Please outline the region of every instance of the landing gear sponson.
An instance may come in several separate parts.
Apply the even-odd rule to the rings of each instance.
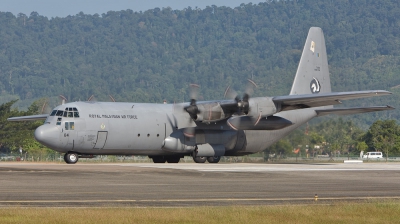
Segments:
[[[153,160],[154,163],[166,163],[164,162],[173,163],[177,163],[179,162],[181,157],[179,156],[151,156],[153,157],[149,157]],[[204,163],[207,161],[210,163],[217,163],[220,161],[221,157],[219,156],[215,156],[213,157],[193,157],[194,162],[197,163]]]
[[[151,157],[154,163],[166,163],[164,162],[173,163],[179,163],[181,156],[155,156]],[[222,157],[218,156],[214,156],[212,157],[193,157],[194,162],[197,163],[204,163],[207,161],[210,163],[218,163]],[[64,161],[68,164],[74,164],[78,162],[79,158],[79,157],[78,153],[74,152],[68,152],[64,154]],[[93,156],[83,156],[86,158],[93,158]]]

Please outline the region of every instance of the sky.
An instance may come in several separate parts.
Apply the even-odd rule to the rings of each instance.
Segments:
[[[254,1],[246,0],[0,0],[0,12],[10,12],[16,15],[23,13],[28,16],[29,16],[32,11],[36,11],[40,15],[50,18],[55,17],[65,17],[69,15],[75,15],[82,11],[85,14],[94,14],[96,13],[101,14],[110,11],[119,11],[129,9],[136,11],[144,11],[158,7],[161,8],[166,7],[170,7],[173,9],[181,10],[189,6],[193,8],[196,7],[203,9],[207,6],[215,5],[218,6],[227,6],[233,8],[239,6],[243,3],[247,4],[251,2],[255,5],[266,0],[252,0]]]

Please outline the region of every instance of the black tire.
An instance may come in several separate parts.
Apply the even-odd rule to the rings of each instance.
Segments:
[[[153,158],[152,156],[153,163],[164,163],[168,160],[163,156],[154,156]]]
[[[74,164],[78,162],[79,158],[78,154],[73,152],[68,152],[64,154],[64,159],[67,164]]]
[[[207,157],[207,161],[210,163],[218,163],[220,161],[221,157],[219,156],[215,156],[211,157]]]
[[[168,163],[179,163],[180,159],[180,157],[167,157],[167,159],[166,159]]]
[[[207,157],[193,157],[194,162],[197,163],[205,163],[205,162],[207,159]]]

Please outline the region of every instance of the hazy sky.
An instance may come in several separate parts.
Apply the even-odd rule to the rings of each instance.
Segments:
[[[0,0],[0,12],[11,12],[15,15],[21,12],[29,16],[32,11],[36,11],[41,15],[51,18],[52,17],[65,17],[69,15],[75,15],[82,11],[85,14],[105,13],[108,11],[117,11],[129,9],[136,11],[143,11],[154,8],[170,7],[173,9],[182,9],[189,6],[193,8],[197,6],[202,9],[208,6],[214,5],[219,6],[228,6],[232,8],[238,6],[242,3],[246,4],[251,2],[255,5],[266,0],[255,0],[251,1],[247,0]]]

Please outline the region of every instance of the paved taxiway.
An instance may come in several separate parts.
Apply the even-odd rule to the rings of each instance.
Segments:
[[[10,163],[0,162],[0,206],[112,206],[171,206],[256,205],[298,203],[313,203],[314,195],[318,193],[318,203],[336,200],[395,199],[400,199],[400,163],[325,164],[247,164],[243,163],[227,164],[197,164],[193,163],[163,164],[142,163],[98,164],[79,163],[74,165],[60,164],[30,163]]]

